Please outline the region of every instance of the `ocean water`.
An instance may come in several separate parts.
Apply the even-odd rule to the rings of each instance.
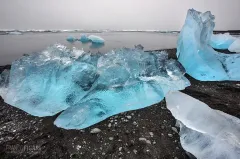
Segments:
[[[44,49],[49,46],[59,43],[64,45],[70,48],[75,47],[79,49],[83,49],[84,51],[99,52],[103,53],[112,50],[112,49],[125,47],[132,48],[136,45],[140,44],[144,46],[144,50],[156,50],[163,49],[176,48],[178,34],[174,33],[145,32],[131,32],[127,31],[125,32],[97,32],[93,33],[67,32],[59,32],[55,33],[51,32],[30,32],[24,33],[20,35],[13,35],[17,33],[13,31],[13,34],[6,34],[0,35],[0,66],[8,64],[22,56],[24,54],[29,54],[34,52],[38,52]],[[71,43],[67,42],[66,39],[68,36],[72,36],[76,38],[80,38],[81,34],[90,35],[96,35],[101,37],[105,40],[105,44],[100,46],[93,45],[90,43],[83,44],[78,41]]]

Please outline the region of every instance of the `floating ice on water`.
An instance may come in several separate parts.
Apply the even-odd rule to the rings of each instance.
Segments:
[[[103,47],[104,45],[104,43],[93,43],[88,47],[92,49],[97,49]]]
[[[186,20],[184,25],[179,36],[178,42],[177,53],[178,60],[180,61],[186,70],[186,72],[196,79],[204,81],[212,81],[233,80],[240,80],[240,54],[225,54],[214,51],[212,47],[209,46],[210,41],[213,31],[214,25],[214,16],[209,12],[201,13],[191,9],[188,12]]]
[[[232,52],[235,52],[240,53],[240,38],[236,40],[229,46],[228,50]]]
[[[173,92],[166,95],[167,108],[171,111],[172,115],[180,122],[180,139],[182,147],[187,151],[191,153],[198,158],[205,159],[215,159],[219,158],[230,159],[235,159],[239,158],[240,154],[240,119],[237,118],[224,113],[220,111],[211,109],[208,105],[183,93],[179,92]]]
[[[69,38],[68,36],[66,40],[69,42],[71,42],[71,43],[76,41],[77,39],[71,36],[69,36]]]
[[[22,33],[17,31],[13,31],[8,33],[10,35],[22,35]]]
[[[213,34],[211,38],[210,44],[213,48],[218,49],[228,49],[231,44],[236,40],[236,37],[231,36],[229,33],[224,33],[226,34]]]
[[[105,42],[104,39],[98,36],[93,35],[89,35],[91,36],[88,36],[88,40],[89,38],[92,42],[93,43],[103,44]]]
[[[80,41],[83,43],[86,43],[90,41],[90,40],[86,35],[82,35],[79,40]]]
[[[7,103],[23,110],[35,116],[50,116],[63,111],[63,113],[56,119],[55,124],[60,127],[67,129],[79,129],[87,127],[99,122],[115,114],[127,111],[146,107],[161,101],[168,90],[180,90],[190,85],[189,81],[183,76],[184,72],[183,68],[179,67],[179,63],[175,60],[168,60],[167,52],[145,52],[139,48],[135,49],[118,49],[104,54],[98,53],[88,53],[82,52],[75,57],[76,50],[70,50],[61,45],[56,45],[41,52],[33,54],[29,56],[24,56],[20,59],[12,63],[8,91],[4,98]]]

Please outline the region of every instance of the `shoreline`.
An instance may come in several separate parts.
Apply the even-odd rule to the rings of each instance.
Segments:
[[[50,117],[41,118],[32,116],[18,109],[7,104],[0,98],[0,139],[0,158],[11,158],[15,157],[24,158],[111,158],[150,159],[157,158],[169,158],[188,159],[187,152],[185,152],[181,146],[179,136],[176,132],[175,120],[166,106],[165,99],[158,103],[143,109],[122,113],[109,118],[101,122],[83,130],[66,130],[56,127],[53,122],[57,115]],[[194,79],[188,75],[186,75],[192,85],[181,91],[209,105],[211,108],[220,110],[233,116],[240,117],[240,82],[227,81],[215,82],[209,82],[199,81]],[[169,58],[176,58],[176,48],[172,49],[165,49],[169,54]],[[99,128],[101,132],[94,134],[89,133],[94,128]],[[0,67],[0,72],[4,69],[10,68],[10,65]],[[229,52],[225,50],[226,54]]]

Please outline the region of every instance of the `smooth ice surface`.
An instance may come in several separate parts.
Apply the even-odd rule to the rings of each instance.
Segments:
[[[26,56],[12,63],[12,67],[10,73],[8,91],[4,99],[7,103],[23,110],[35,116],[51,116],[63,111],[60,116],[56,119],[55,124],[59,127],[67,129],[79,129],[87,127],[106,119],[108,117],[121,112],[143,108],[161,101],[169,90],[180,90],[190,85],[189,81],[183,76],[185,70],[178,61],[172,59],[168,60],[168,56],[166,52],[145,52],[139,48],[135,49],[128,49],[126,48],[114,50],[105,54],[99,53],[88,53],[75,49],[70,50],[61,45],[55,45],[41,52]],[[1,82],[4,84],[8,82]]]
[[[172,92],[166,95],[167,108],[171,111],[172,115],[180,122],[180,139],[182,147],[187,151],[191,153],[198,158],[203,159],[238,159],[240,155],[240,119],[229,115],[217,110],[212,109],[204,103],[198,100],[183,93],[176,91],[178,92]]]
[[[213,34],[211,38],[210,44],[213,48],[218,49],[228,49],[231,44],[236,40],[236,37],[231,36],[229,33],[226,33],[222,34]]]
[[[232,52],[235,52],[240,53],[240,38],[236,40],[229,46],[228,50]]]
[[[214,20],[214,16],[209,11],[204,13],[198,12],[192,9],[191,8],[188,12],[186,20],[184,25],[179,36],[178,42],[177,53],[178,60],[182,63],[188,74],[197,79],[203,81],[213,81],[232,80],[236,81],[240,80],[240,54],[225,54],[217,52],[209,45],[211,37],[213,33],[213,29],[215,25]]]
[[[85,35],[81,35],[80,39],[78,40],[81,41],[82,43],[86,43],[90,41],[90,39]]]
[[[91,43],[103,44],[105,42],[104,39],[98,36],[93,35],[89,35],[91,36],[88,36],[88,40],[89,39],[93,42]]]

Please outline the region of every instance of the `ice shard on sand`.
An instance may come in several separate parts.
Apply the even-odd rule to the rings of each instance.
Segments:
[[[13,62],[10,72],[9,82],[6,94],[3,94],[5,102],[21,109],[35,116],[51,116],[63,111],[58,117],[55,122],[56,126],[68,129],[79,129],[87,127],[99,122],[113,115],[126,111],[138,109],[146,107],[161,101],[169,90],[180,90],[190,85],[189,81],[184,77],[184,70],[176,60],[169,60],[166,52],[145,52],[139,48],[133,49],[122,48],[105,53],[86,53],[81,50],[71,50],[61,45],[54,45],[41,52],[33,54],[29,56],[24,56],[20,59]]]
[[[171,111],[172,115],[179,121],[180,125],[180,139],[182,147],[187,151],[191,153],[196,157],[202,159],[238,159],[240,155],[240,119],[217,110],[212,109],[204,103],[198,100],[183,93],[176,91],[166,95],[167,108]]]
[[[177,55],[178,59],[185,68],[187,73],[196,79],[203,81],[216,81],[231,80],[236,81],[240,80],[240,54],[226,54],[220,53],[216,51],[209,45],[215,24],[214,21],[214,16],[209,11],[204,13],[199,12],[192,9],[191,8],[188,12],[185,23],[183,27],[179,36],[177,50]]]

